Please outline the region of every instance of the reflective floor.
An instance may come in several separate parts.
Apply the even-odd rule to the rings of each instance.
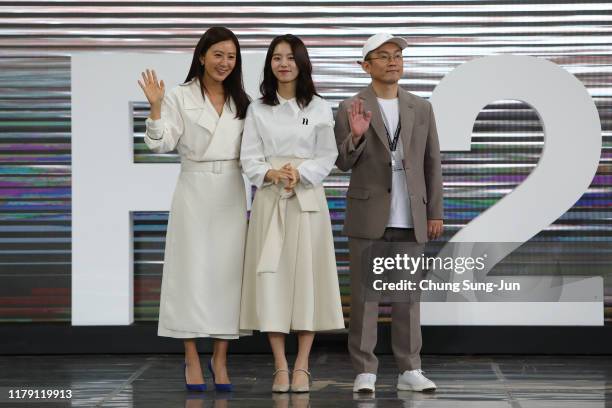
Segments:
[[[81,407],[183,407],[192,408],[215,407],[219,408],[232,407],[336,407],[454,407],[495,408],[499,407],[526,408],[588,408],[612,406],[612,357],[552,356],[423,356],[423,367],[427,376],[437,383],[439,389],[434,393],[397,392],[395,388],[397,373],[392,356],[381,356],[376,395],[366,396],[352,393],[353,372],[347,355],[342,353],[314,353],[311,359],[312,385],[310,394],[288,394],[274,395],[269,391],[271,386],[272,361],[270,355],[230,355],[229,371],[236,390],[231,393],[187,393],[184,389],[180,355],[18,356],[0,356],[0,406]],[[72,390],[72,399],[67,402],[53,402],[35,403],[36,399],[9,400],[9,393],[17,389],[35,389]],[[205,373],[206,381],[211,382],[210,375]],[[201,354],[202,361],[206,361],[207,355]]]

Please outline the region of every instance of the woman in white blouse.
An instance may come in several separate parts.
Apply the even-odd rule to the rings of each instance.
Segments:
[[[212,27],[203,34],[195,49],[189,73],[184,83],[172,89],[164,96],[164,82],[158,82],[155,71],[147,71],[139,83],[151,106],[150,116],[146,121],[145,143],[156,153],[170,152],[176,148],[181,159],[181,171],[173,197],[167,230],[160,303],[158,335],[184,339],[185,353],[185,382],[188,390],[203,391],[206,387],[194,338],[205,337],[215,338],[213,357],[208,363],[217,390],[229,392],[232,388],[226,369],[226,353],[229,341],[249,332],[239,331],[239,319],[244,246],[246,237],[246,195],[238,159],[244,120],[250,100],[243,89],[240,48],[236,36],[225,27]]]
[[[246,118],[240,157],[243,169],[250,181],[258,187],[253,203],[247,237],[240,323],[240,329],[267,331],[274,357],[275,365],[273,392],[304,392],[309,390],[308,359],[315,331],[344,329],[330,217],[322,182],[332,169],[338,154],[333,131],[333,115],[330,107],[316,92],[311,76],[312,69],[306,48],[300,39],[292,35],[275,37],[268,50],[264,68],[264,77],[260,89],[263,96],[249,106]],[[286,333],[297,331],[299,348],[291,382],[284,347]]]

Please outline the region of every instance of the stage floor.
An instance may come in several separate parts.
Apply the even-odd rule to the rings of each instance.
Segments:
[[[448,356],[429,355],[423,356],[423,367],[428,377],[437,383],[439,389],[433,393],[416,393],[396,390],[397,369],[391,355],[381,355],[376,395],[372,396],[352,394],[352,383],[354,376],[347,354],[316,352],[311,357],[312,385],[310,394],[289,394],[273,395],[270,391],[273,368],[271,355],[230,354],[229,372],[236,390],[229,394],[212,391],[192,394],[184,390],[180,355],[80,355],[58,356],[0,356],[0,387],[2,394],[0,406],[77,407],[185,407],[189,408],[222,407],[336,407],[454,407],[494,408],[499,407],[526,408],[591,408],[612,406],[612,356]],[[65,403],[9,402],[8,393],[12,389],[57,389],[72,390],[72,401]],[[201,358],[203,362],[210,356],[202,353]],[[210,374],[204,373],[210,387]]]

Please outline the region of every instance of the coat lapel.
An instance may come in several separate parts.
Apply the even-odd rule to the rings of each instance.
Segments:
[[[224,106],[221,115],[218,120],[215,132],[226,133],[230,133],[235,132],[235,126],[241,126],[241,121],[235,118],[236,113],[236,108],[234,102],[231,97],[228,102]]]
[[[211,135],[210,141],[207,150],[211,149],[214,151],[227,151],[229,146],[235,146],[235,154],[238,155],[240,146],[240,139],[242,131],[243,121],[239,119],[235,118],[236,107],[233,101],[230,97],[229,103],[225,104],[221,115],[216,123],[214,131]]]
[[[390,152],[389,144],[385,129],[384,123],[376,95],[371,84],[359,95],[364,101],[364,112],[371,111],[372,113],[372,117],[370,126],[374,129],[374,131],[384,145],[388,152]]]
[[[206,129],[211,135],[214,134],[217,124],[218,119],[214,116],[216,112],[211,112],[209,108],[207,107],[201,92],[199,79],[194,79],[188,84],[186,84],[188,88],[184,94],[183,104],[185,110],[198,110],[199,112],[198,119],[196,120],[196,124]]]
[[[413,103],[410,94],[400,87],[399,87],[398,91],[400,117],[401,127],[400,136],[403,145],[404,157],[407,157],[415,119],[415,112]]]

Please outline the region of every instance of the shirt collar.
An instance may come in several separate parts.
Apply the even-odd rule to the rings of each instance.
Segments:
[[[279,102],[279,104],[278,105],[274,105],[272,108],[273,113],[275,113],[280,109],[285,109],[290,108],[294,116],[295,116],[299,113],[300,109],[299,105],[298,105],[295,97],[290,99],[287,99],[283,98],[277,91],[276,95]]]

